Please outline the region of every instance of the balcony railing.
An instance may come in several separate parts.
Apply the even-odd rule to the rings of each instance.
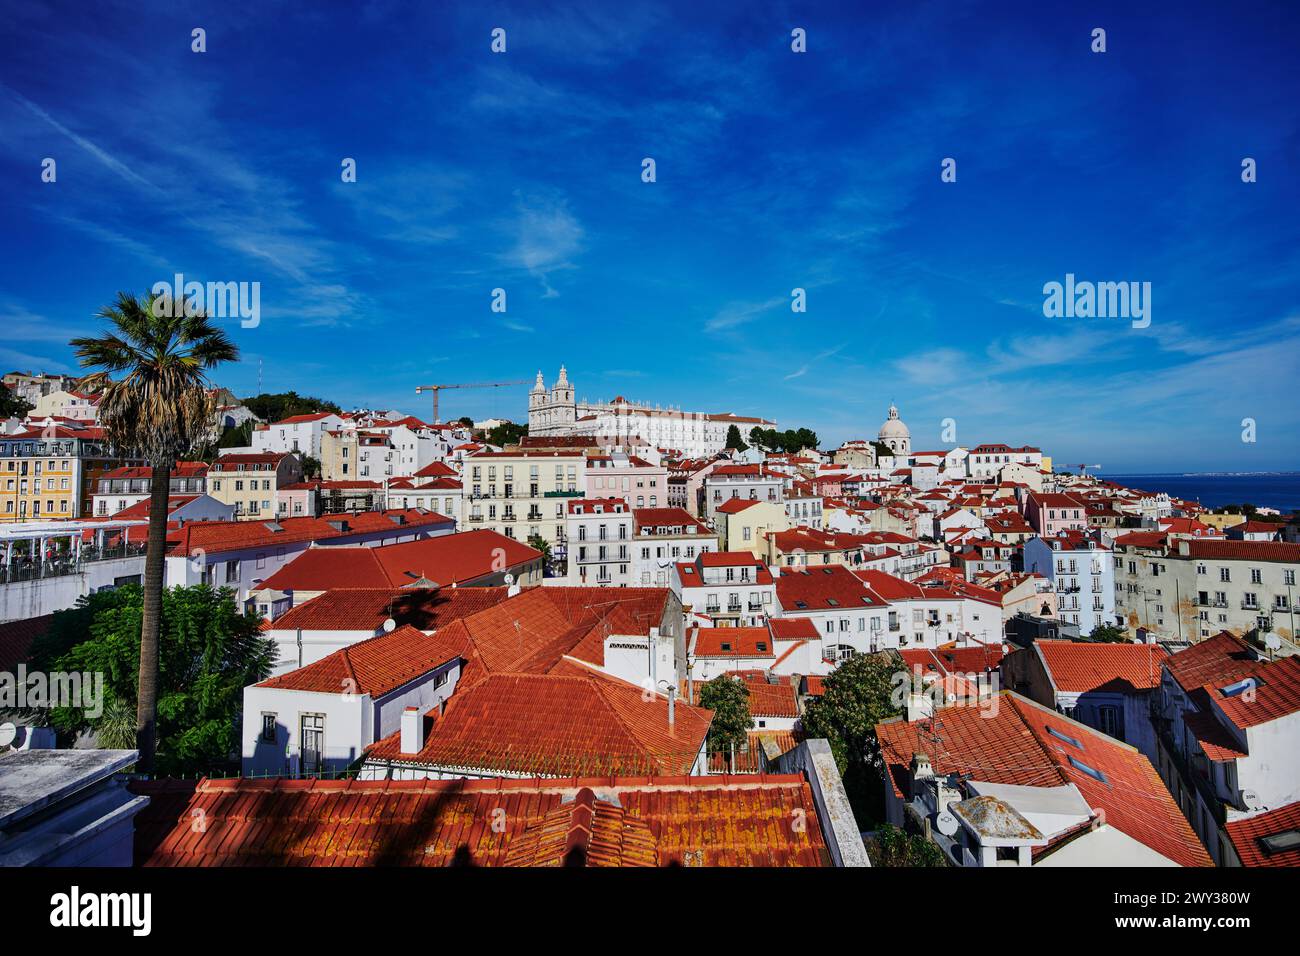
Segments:
[[[15,555],[11,564],[0,568],[0,583],[9,583],[78,574],[84,564],[140,556],[146,552],[146,545],[142,542],[102,548],[83,547],[78,555],[61,554],[42,562],[20,555]]]
[[[543,497],[549,498],[566,497],[564,498],[581,497],[584,495],[584,491],[575,490],[571,491],[558,490],[554,491],[548,491],[543,493]]]

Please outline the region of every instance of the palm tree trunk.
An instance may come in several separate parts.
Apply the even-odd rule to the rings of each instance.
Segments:
[[[172,463],[168,461],[158,461],[152,467],[149,521],[143,592],[143,611],[137,701],[137,747],[139,754],[137,769],[142,773],[153,773],[156,744],[156,723],[159,641],[168,509]]]

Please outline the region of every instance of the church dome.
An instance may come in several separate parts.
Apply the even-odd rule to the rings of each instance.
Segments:
[[[882,426],[879,433],[879,440],[884,441],[891,439],[910,439],[910,432],[907,426],[899,419],[897,407],[891,405],[889,409],[889,416]]]
[[[897,408],[891,404],[887,419],[883,424],[879,432],[878,441],[888,446],[895,454],[910,455],[910,432],[906,425],[899,419]]]

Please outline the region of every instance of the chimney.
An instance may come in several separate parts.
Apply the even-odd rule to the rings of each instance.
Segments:
[[[405,755],[418,753],[423,748],[423,721],[419,709],[415,707],[408,707],[402,712],[400,727],[400,737],[401,753]]]
[[[921,781],[930,779],[934,777],[934,772],[928,755],[915,751],[910,766],[910,774],[915,790],[915,784]]]
[[[668,692],[668,706],[667,715],[670,732],[673,732],[675,724],[675,709],[676,687],[669,687]]]

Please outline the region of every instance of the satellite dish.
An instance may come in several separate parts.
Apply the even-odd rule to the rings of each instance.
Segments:
[[[946,836],[952,836],[957,832],[958,826],[958,820],[950,813],[946,811],[938,814],[936,818],[936,827],[940,833]]]
[[[12,722],[0,723],[0,748],[5,748],[13,744],[17,737],[17,728]]]
[[[506,585],[512,585],[515,579],[513,573],[507,573],[503,576],[503,580]]]
[[[1281,648],[1281,638],[1275,633],[1269,632],[1264,638],[1265,648],[1275,651]]]
[[[391,617],[384,620],[382,627],[385,633],[391,633],[397,628],[397,622]]]

